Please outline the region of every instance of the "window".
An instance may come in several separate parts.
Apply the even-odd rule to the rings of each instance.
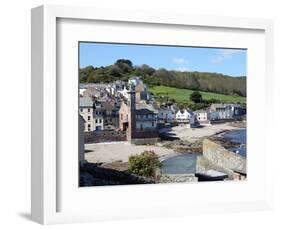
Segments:
[[[99,119],[99,123],[102,123],[102,119]]]
[[[88,128],[92,127],[90,126],[92,125],[88,124]]]
[[[154,122],[152,122],[152,127],[154,127]]]
[[[91,117],[89,115],[88,117],[88,121],[90,121]]]
[[[90,109],[88,107],[88,112],[90,112]]]
[[[95,123],[98,123],[98,119],[95,119]]]
[[[83,112],[83,110],[84,109],[80,108],[80,112]]]

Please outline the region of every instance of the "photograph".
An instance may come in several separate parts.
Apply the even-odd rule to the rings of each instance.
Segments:
[[[193,183],[217,181],[223,182],[230,181],[245,181],[247,177],[247,49],[232,47],[204,47],[171,45],[108,43],[89,41],[78,41],[78,67],[77,80],[80,86],[77,90],[78,103],[78,143],[79,187],[98,186],[148,184],[181,183]]]

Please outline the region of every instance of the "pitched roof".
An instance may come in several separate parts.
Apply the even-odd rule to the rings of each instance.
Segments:
[[[145,114],[158,113],[158,112],[152,105],[148,104],[136,104],[136,113],[139,114]]]
[[[218,108],[223,108],[231,106],[237,107],[241,107],[241,105],[237,104],[223,103],[215,103],[211,105],[211,107]]]
[[[80,107],[93,107],[93,102],[91,98],[89,97],[80,97],[79,104]]]
[[[196,110],[195,113],[208,113],[208,111],[204,110]]]

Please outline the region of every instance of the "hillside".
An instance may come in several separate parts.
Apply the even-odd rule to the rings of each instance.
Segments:
[[[155,69],[147,65],[138,66],[134,66],[131,60],[119,59],[112,65],[97,68],[90,66],[80,69],[79,74],[80,83],[102,83],[100,82],[108,83],[117,80],[128,80],[132,76],[141,76],[142,79],[149,87],[154,86],[166,86],[181,89],[197,90],[206,92],[210,92],[234,96],[246,96],[246,77],[232,77],[217,73],[199,72],[191,72],[169,71],[163,68],[159,69]]]
[[[190,98],[191,93],[192,94],[193,90],[184,89],[180,89],[172,87],[162,86],[154,86],[149,88],[149,91],[153,93],[153,94],[156,98],[163,97],[163,98],[167,97],[167,98],[175,100],[176,103],[181,103],[179,104],[187,103],[191,103]],[[211,100],[211,99],[226,103],[242,103],[242,104],[246,103],[246,97],[227,95],[200,91],[201,95],[202,93],[203,100]]]

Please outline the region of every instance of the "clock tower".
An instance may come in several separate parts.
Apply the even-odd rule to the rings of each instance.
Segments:
[[[129,87],[128,98],[128,105],[129,109],[128,118],[128,140],[130,140],[134,138],[135,137],[136,129],[136,95],[135,88],[134,84],[131,83]]]

